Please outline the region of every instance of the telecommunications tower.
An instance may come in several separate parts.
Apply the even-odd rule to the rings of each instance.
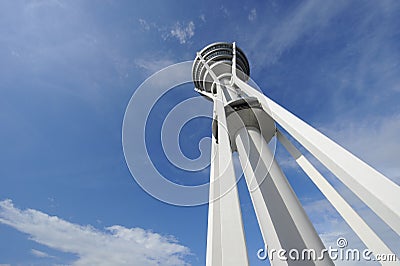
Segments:
[[[212,149],[210,181],[206,265],[211,266],[242,266],[249,265],[239,199],[231,153],[237,151],[263,239],[269,250],[297,250],[300,254],[306,250],[315,252],[316,258],[311,256],[297,260],[286,255],[287,260],[269,257],[271,265],[333,265],[331,258],[325,254],[321,259],[325,247],[313,226],[276,160],[268,145],[273,137],[280,141],[299,165],[373,254],[394,254],[380,238],[322,175],[285,136],[277,127],[277,124],[325,166],[362,201],[399,235],[400,233],[400,187],[327,137],[288,111],[248,84],[250,70],[248,61],[244,53],[233,43],[213,43],[198,53],[194,61],[192,71],[195,90],[213,102]]]

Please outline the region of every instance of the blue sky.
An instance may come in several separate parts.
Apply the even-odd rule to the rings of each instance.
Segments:
[[[0,93],[0,264],[21,265],[98,265],[105,264],[152,265],[156,260],[162,265],[204,265],[206,238],[207,206],[177,207],[158,201],[142,190],[132,177],[125,162],[121,138],[124,113],[130,98],[140,84],[152,73],[171,64],[194,59],[196,52],[210,43],[218,41],[237,42],[249,59],[252,77],[267,95],[357,155],[399,184],[400,180],[399,150],[400,142],[400,3],[396,1],[248,1],[240,3],[229,1],[84,1],[39,0],[35,1],[1,1],[0,6]],[[340,235],[346,236],[353,247],[363,246],[308,179],[294,164],[279,145],[277,157],[325,243],[331,243]],[[160,128],[162,117],[150,116],[149,150],[155,162],[170,179],[187,184],[199,184],[207,181],[208,171],[192,173],[170,167],[160,148]],[[263,246],[250,200],[242,179],[239,186],[251,265],[269,265],[264,261],[258,261],[256,251]],[[399,256],[400,238],[392,232],[335,179],[328,174],[328,178],[352,203]],[[181,136],[182,149],[188,157],[194,158],[199,155],[197,141],[210,135],[210,119],[199,119],[184,127]],[[160,100],[159,113],[172,108],[177,102],[196,95],[191,85],[186,85]],[[211,108],[208,101],[203,104]]]

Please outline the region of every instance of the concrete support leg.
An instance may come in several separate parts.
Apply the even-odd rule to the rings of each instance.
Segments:
[[[300,254],[307,249],[312,249],[315,254],[315,258],[319,257],[325,247],[307,216],[299,201],[268,147],[267,143],[258,130],[253,128],[243,128],[239,130],[236,139],[236,143],[240,160],[245,176],[253,203],[264,241],[270,251],[273,249],[278,250],[283,249],[288,252],[295,248]],[[334,265],[326,253],[323,260],[317,260],[305,258],[300,260],[291,259],[286,252],[287,261],[279,259],[276,253],[268,259],[270,259],[272,265]]]
[[[210,176],[210,195],[208,225],[207,250],[207,266],[244,266],[248,265],[248,257],[239,199],[236,183],[236,179],[233,165],[231,148],[228,133],[226,130],[226,120],[223,102],[219,100],[214,102],[215,113],[218,119],[218,144],[214,135],[213,137],[212,147],[214,160],[212,160]]]

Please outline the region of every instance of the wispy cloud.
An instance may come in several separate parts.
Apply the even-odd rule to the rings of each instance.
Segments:
[[[254,21],[257,17],[257,12],[255,8],[254,8],[249,12],[248,19],[250,21]]]
[[[141,27],[143,29],[147,31],[151,30],[150,29],[150,24],[144,19],[141,18],[138,20]]]
[[[61,1],[57,0],[33,0],[35,1],[31,1],[26,4],[26,8],[28,9],[32,9],[41,8],[47,6],[51,6],[64,8],[66,4]]]
[[[184,257],[190,253],[188,248],[179,244],[177,240],[172,236],[165,236],[146,230],[139,228],[127,228],[119,225],[115,225],[105,228],[105,230],[99,230],[89,225],[84,226],[72,223],[55,216],[49,216],[48,214],[32,209],[22,210],[15,207],[11,200],[0,201],[0,223],[6,224],[20,231],[29,235],[30,239],[38,243],[63,252],[72,253],[78,256],[78,260],[74,261],[74,265],[187,265]],[[37,250],[31,250],[34,255],[43,257],[48,254]]]
[[[31,253],[35,256],[41,258],[54,258],[54,256],[52,256],[42,251],[37,250],[35,249],[31,249]]]
[[[273,28],[268,29],[268,34],[266,34],[266,29],[258,31],[260,32],[252,38],[252,46],[255,48],[251,50],[257,51],[256,47],[264,46],[264,49],[257,49],[260,51],[255,58],[264,64],[273,63],[277,61],[283,52],[289,49],[302,37],[308,32],[316,28],[322,28],[336,15],[345,7],[347,1],[326,1],[322,2],[318,1],[307,1],[302,3],[286,15],[285,17],[280,20],[281,22]],[[268,54],[264,52],[268,50]]]
[[[328,246],[330,245],[334,247],[336,239],[341,236],[347,236],[350,232],[349,228],[343,222],[340,216],[326,199],[319,199],[317,200],[305,200],[304,208],[307,213],[312,221],[314,226],[320,235],[325,245]]]
[[[147,31],[154,30],[160,33],[160,36],[165,40],[172,38],[176,39],[182,44],[187,43],[195,34],[195,23],[192,21],[186,22],[177,21],[172,25],[160,25],[154,22],[148,21],[145,19],[141,18],[137,21],[139,22],[139,26],[143,31]],[[206,21],[204,13],[199,17],[202,22]]]
[[[223,5],[220,7],[220,10],[222,13],[224,17],[228,17],[230,14],[229,10]]]
[[[146,74],[152,74],[163,68],[173,64],[176,63],[174,60],[166,58],[156,58],[147,57],[143,58],[139,58],[135,60],[135,65],[140,68],[144,70]]]
[[[195,32],[194,33],[195,27],[195,25],[193,21],[191,21],[186,24],[186,25],[182,23],[178,22],[174,25],[170,32],[171,36],[172,36],[178,39],[181,44],[185,44],[188,40],[194,36]]]

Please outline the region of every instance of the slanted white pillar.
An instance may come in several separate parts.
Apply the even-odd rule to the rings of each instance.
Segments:
[[[283,249],[288,252],[294,248],[301,253],[303,250],[312,249],[315,253],[315,257],[297,260],[298,259],[291,259],[287,252],[287,261],[279,259],[277,255],[269,258],[273,265],[333,265],[333,263],[326,253],[322,260],[318,260],[325,247],[323,244],[282,171],[276,161],[268,146],[266,141],[258,129],[242,127],[238,132],[236,139],[236,143],[239,156],[256,214],[263,238],[269,250],[273,249],[278,250]]]
[[[221,226],[220,207],[220,189],[218,175],[219,175],[218,146],[216,139],[213,135],[212,138],[211,156],[210,175],[209,197],[208,218],[207,242],[206,257],[206,266],[222,265]]]
[[[307,159],[279,130],[276,135],[278,139],[292,156],[298,164],[314,183],[343,218],[346,222],[363,242],[369,250],[371,250],[375,255],[380,254],[395,254],[389,248],[368,225],[334,188]],[[400,265],[400,262],[381,261],[381,265]]]
[[[342,182],[353,192],[384,221],[398,234],[400,234],[400,201],[398,200],[400,193],[400,187],[392,181],[336,143],[276,103],[260,92],[256,90],[240,79],[235,77],[234,81],[241,89],[249,95],[257,97],[265,111],[295,139],[317,159],[323,164]]]

